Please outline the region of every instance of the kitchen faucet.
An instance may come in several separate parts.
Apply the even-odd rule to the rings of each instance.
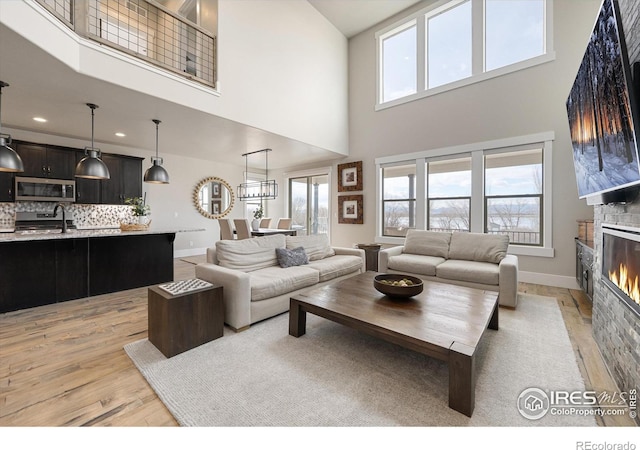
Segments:
[[[61,203],[57,203],[53,211],[53,215],[55,216],[57,215],[57,211],[59,207],[62,209],[62,229],[61,233],[67,233],[66,212],[64,205]]]

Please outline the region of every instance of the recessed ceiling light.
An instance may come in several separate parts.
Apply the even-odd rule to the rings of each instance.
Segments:
[[[116,132],[115,135],[119,137],[124,137],[127,135],[121,132]]]
[[[34,117],[33,120],[37,122],[43,123],[47,122],[47,119],[40,117]]]

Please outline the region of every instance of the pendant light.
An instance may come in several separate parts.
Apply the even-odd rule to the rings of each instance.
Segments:
[[[152,165],[145,173],[144,178],[144,182],[156,184],[169,184],[169,176],[166,170],[162,167],[163,159],[158,156],[158,127],[161,121],[157,119],[152,120],[156,125],[156,157],[151,157]]]
[[[0,172],[24,172],[24,165],[19,155],[10,147],[11,141],[11,135],[1,133],[1,112],[0,114]],[[0,112],[1,110],[1,100],[2,88],[10,86],[8,85],[10,84],[0,81]]]
[[[87,105],[91,110],[91,147],[84,147],[86,157],[81,160],[77,165],[75,171],[75,176],[79,178],[97,179],[99,180],[110,179],[110,173],[105,163],[100,159],[101,151],[94,147],[94,111],[99,107],[96,105],[88,102]]]

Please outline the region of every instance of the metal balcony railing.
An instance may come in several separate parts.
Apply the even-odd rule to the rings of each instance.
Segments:
[[[45,8],[79,35],[98,42],[190,79],[215,88],[217,76],[216,69],[216,37],[208,31],[182,18],[158,4],[143,0],[36,0]]]

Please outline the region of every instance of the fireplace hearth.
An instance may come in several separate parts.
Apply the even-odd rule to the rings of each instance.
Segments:
[[[603,242],[602,263],[602,280],[605,286],[609,289],[640,318],[640,228],[635,228],[603,224],[602,229]]]

